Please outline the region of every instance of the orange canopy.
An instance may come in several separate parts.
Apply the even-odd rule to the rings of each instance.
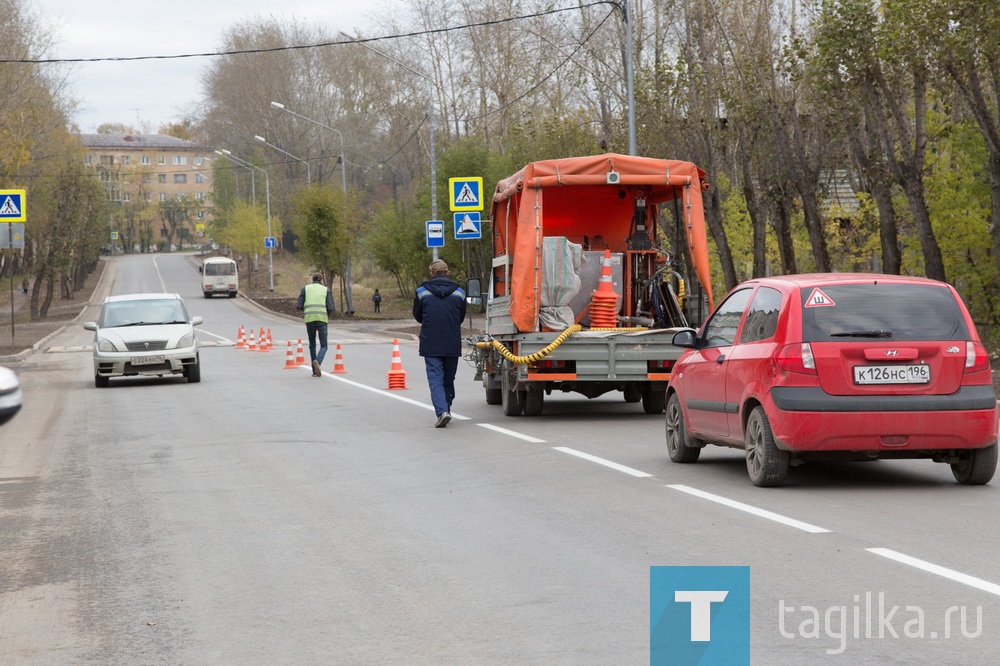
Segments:
[[[519,331],[536,331],[540,302],[539,297],[542,238],[546,236],[566,236],[572,240],[598,237],[611,252],[626,251],[633,215],[633,197],[641,190],[650,206],[679,199],[689,249],[697,275],[711,302],[712,296],[702,195],[705,173],[692,163],[615,154],[535,161],[497,184],[491,208],[495,256],[511,255],[511,318]]]

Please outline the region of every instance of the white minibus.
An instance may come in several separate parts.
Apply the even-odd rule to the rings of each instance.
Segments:
[[[201,267],[202,279],[202,287],[205,298],[210,298],[216,294],[227,294],[231,298],[235,298],[238,292],[238,278],[237,265],[235,261],[226,257],[211,257],[204,260]]]

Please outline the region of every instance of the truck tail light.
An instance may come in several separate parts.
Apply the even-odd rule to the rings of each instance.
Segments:
[[[773,360],[778,368],[787,372],[810,375],[817,375],[815,360],[809,343],[803,342],[783,346],[774,352]]]

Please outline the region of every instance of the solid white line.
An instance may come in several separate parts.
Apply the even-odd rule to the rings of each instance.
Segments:
[[[533,443],[544,443],[546,440],[539,439],[490,424],[483,423],[479,423],[478,426],[488,429]]]
[[[556,450],[614,469],[638,478],[651,477],[652,475],[620,464],[566,447],[552,447]]]
[[[743,503],[683,485],[668,485],[667,487],[726,506],[811,533],[827,533],[832,530],[819,527]]]
[[[388,397],[432,411],[434,411],[434,406],[408,398],[391,391],[379,389],[357,382],[342,377],[325,371],[324,375],[341,382]],[[452,412],[452,418],[455,420],[469,420],[469,418]],[[309,366],[300,366],[306,369],[312,370]]]
[[[937,565],[885,548],[868,548],[867,551],[922,570],[929,572],[992,594],[1000,596],[1000,585]]]

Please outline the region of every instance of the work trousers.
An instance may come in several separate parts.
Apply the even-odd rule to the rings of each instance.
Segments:
[[[455,397],[455,387],[454,382],[458,365],[459,357],[455,356],[424,356],[426,372],[432,401],[437,416],[450,411]]]
[[[310,360],[318,361],[322,365],[324,359],[328,348],[328,323],[321,321],[313,321],[311,322],[306,322],[306,326],[309,343]],[[319,341],[319,348],[317,352],[317,336]]]

